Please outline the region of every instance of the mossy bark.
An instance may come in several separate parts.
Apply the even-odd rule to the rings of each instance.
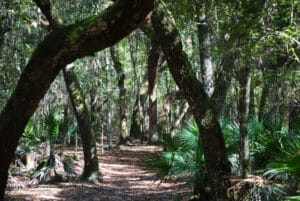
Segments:
[[[168,63],[170,71],[177,85],[183,92],[191,108],[194,117],[201,132],[201,146],[203,147],[209,181],[211,200],[218,201],[224,201],[229,200],[226,193],[226,188],[228,187],[223,176],[229,175],[231,172],[230,164],[227,157],[223,135],[217,118],[214,110],[202,84],[197,79],[188,60],[188,58],[183,49],[180,36],[175,24],[174,20],[163,3],[160,0],[152,16],[152,23],[156,33],[160,39],[164,53]]]
[[[29,119],[37,108],[40,101],[43,98],[49,87],[61,69],[62,69],[68,64],[79,58],[90,55],[107,47],[111,46],[126,36],[133,30],[142,25],[154,6],[155,0],[119,0],[102,13],[72,25],[62,27],[50,33],[38,46],[32,55],[19,80],[15,90],[11,97],[2,111],[0,117],[0,156],[1,160],[0,167],[0,200],[3,200],[8,174],[8,169],[19,139]]]
[[[82,142],[84,157],[84,167],[83,172],[80,179],[91,182],[98,183],[99,177],[99,165],[97,153],[96,140],[95,136],[92,131],[91,126],[90,119],[84,96],[81,88],[76,76],[71,67],[67,67],[63,71],[65,81],[67,89],[73,109],[78,125],[81,138]]]

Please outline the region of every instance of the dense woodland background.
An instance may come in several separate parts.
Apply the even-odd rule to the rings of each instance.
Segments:
[[[30,185],[57,180],[66,181],[72,169],[72,160],[63,153],[71,147],[83,147],[84,161],[83,172],[79,179],[95,183],[101,183],[98,158],[97,150],[114,149],[119,146],[156,145],[164,149],[142,159],[141,165],[144,170],[156,173],[159,179],[178,179],[188,183],[193,189],[194,196],[187,196],[192,200],[297,200],[300,171],[300,41],[300,0],[252,0],[232,1],[180,0],[172,1],[155,1],[154,12],[151,19],[134,19],[140,21],[129,35],[120,40],[110,41],[109,28],[114,24],[104,20],[97,21],[97,29],[109,33],[100,40],[108,43],[102,51],[88,50],[74,56],[73,62],[63,66],[27,124],[14,155],[8,177],[11,181],[24,167],[30,175]],[[69,38],[72,44],[88,44],[84,37],[90,37],[91,30],[88,24],[102,17],[97,14],[103,11],[109,16],[114,10],[104,11],[114,2],[105,0],[71,0],[67,1],[19,0],[0,1],[0,116],[0,141],[8,136],[4,126],[7,115],[20,115],[16,112],[11,114],[7,105],[19,81],[24,81],[28,72],[36,68],[29,65],[36,61],[35,57],[43,59],[43,55],[63,37]],[[67,49],[64,57],[68,60],[68,52],[82,51],[72,49],[65,43]],[[119,1],[114,1],[120,10],[127,8]],[[55,68],[45,61],[45,65],[40,69]],[[49,75],[45,72],[36,79],[42,80]],[[142,5],[141,1],[132,1],[133,5]],[[20,107],[26,108],[28,103],[23,103]],[[7,144],[4,139],[0,146]],[[4,147],[3,156],[7,153]]]

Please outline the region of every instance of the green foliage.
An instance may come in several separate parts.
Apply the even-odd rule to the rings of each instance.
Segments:
[[[286,197],[285,201],[300,201],[300,196],[288,196],[290,197]]]
[[[63,126],[64,126],[64,122],[62,116],[57,110],[50,108],[49,108],[44,112],[43,116],[44,122],[44,128],[48,136],[51,141],[56,141],[59,137],[60,132]]]
[[[252,154],[252,162],[254,170],[264,169],[267,165],[268,164],[275,159],[286,141],[290,136],[289,133],[284,130],[271,131],[269,130],[265,127],[264,128],[260,127],[261,123],[253,121],[252,122],[249,126],[253,125],[253,129],[249,129],[253,132],[249,133],[250,137],[250,145]],[[254,127],[257,126],[256,128]]]
[[[44,142],[47,142],[49,139],[52,143],[58,140],[60,136],[61,131],[67,126],[68,126],[66,121],[65,123],[64,121],[61,114],[56,110],[52,109],[47,109],[43,114],[42,118],[35,120],[31,119],[26,126],[21,139],[20,142],[20,147],[27,148],[31,147],[32,148],[37,146]]]
[[[30,182],[34,184],[41,182],[39,181],[45,181],[47,177],[48,177],[50,173],[53,168],[53,166],[44,166],[40,168],[35,170],[32,177],[35,178]]]
[[[278,184],[257,184],[259,185],[254,185],[253,189],[252,187],[249,193],[249,200],[255,201],[259,200],[264,201],[282,201],[284,197],[285,193],[286,194],[282,185]]]
[[[203,184],[206,176],[206,171],[203,151],[199,145],[199,131],[195,122],[191,122],[185,126],[179,136],[173,137],[168,134],[162,138],[163,143],[169,151],[155,154],[144,162],[142,166],[148,171],[153,172],[161,179],[168,178],[183,178],[188,180],[193,183],[196,181]],[[300,166],[300,156],[299,154],[300,142],[284,131],[271,132],[264,127],[264,124],[255,120],[249,120],[248,129],[250,139],[252,160],[254,171],[258,170],[258,174],[263,172],[269,168],[265,175],[272,179],[276,179],[270,175],[276,173],[278,178],[285,170],[284,174],[288,174],[291,179],[291,175],[295,175],[299,174]],[[249,200],[255,200],[271,201],[282,200],[287,190],[282,183],[258,183],[251,187],[245,196]],[[232,164],[233,173],[238,174],[238,166],[239,162],[238,157],[239,131],[239,124],[225,119],[221,119],[220,123],[225,136],[226,146],[228,148],[229,158]],[[286,147],[289,147],[289,151],[287,151]],[[285,169],[288,165],[289,169]]]
[[[144,161],[142,166],[148,171],[155,172],[160,179],[163,179],[167,177],[180,178],[190,179],[193,183],[195,179],[200,179],[204,177],[206,173],[204,165],[204,157],[203,153],[201,149],[198,145],[199,137],[199,131],[197,126],[195,122],[191,122],[184,127],[181,132],[180,136],[174,137],[167,133],[164,134],[162,141],[168,151],[156,154]],[[200,171],[201,175],[198,175]]]
[[[271,162],[268,166],[268,170],[265,172],[265,176],[269,177],[268,178],[285,181],[288,181],[292,179],[295,181],[299,181],[300,177],[300,138],[297,136],[291,136],[290,139],[285,140],[285,142],[282,142],[284,146],[281,146],[279,151],[275,160]]]
[[[221,118],[220,121],[221,128],[223,132],[226,146],[228,154],[233,154],[237,153],[239,142],[239,126],[238,122],[233,121],[229,121],[231,120],[225,118]]]
[[[44,134],[42,126],[43,122],[41,121],[33,121],[32,119],[30,120],[29,120],[28,124],[27,124],[21,139],[21,145],[25,147],[33,147],[38,145],[42,143],[42,142],[46,142],[48,137]]]

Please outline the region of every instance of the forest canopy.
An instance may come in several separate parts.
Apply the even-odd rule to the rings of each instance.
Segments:
[[[8,0],[0,3],[0,159],[0,200],[9,199],[11,190],[4,190],[20,174],[31,181],[20,186],[26,189],[33,185],[55,181],[72,183],[70,172],[76,160],[82,161],[80,174],[76,174],[76,182],[87,182],[99,185],[105,182],[105,170],[101,169],[104,150],[108,150],[109,154],[119,153],[123,146],[127,147],[122,153],[129,154],[130,147],[140,146],[144,148],[154,146],[160,151],[142,156],[137,155],[139,169],[154,174],[160,179],[183,180],[191,189],[185,195],[188,200],[287,200],[295,198],[299,189],[300,111],[300,0],[244,0],[240,1],[176,0],[92,0],[53,1],[49,0]],[[82,159],[71,158],[69,152],[74,147],[82,147]]]

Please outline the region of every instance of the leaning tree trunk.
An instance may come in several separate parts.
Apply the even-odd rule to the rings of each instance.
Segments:
[[[241,174],[243,178],[246,178],[250,172],[250,159],[249,144],[248,129],[247,131],[248,124],[248,120],[250,101],[251,79],[250,69],[247,65],[244,69],[241,69],[239,84],[240,82],[240,95],[239,112],[240,134],[240,166]]]
[[[102,13],[71,25],[60,28],[50,33],[38,46],[32,55],[19,80],[15,90],[11,97],[2,111],[0,117],[0,156],[1,160],[0,167],[0,200],[3,200],[8,174],[8,170],[20,137],[29,119],[37,108],[40,101],[44,96],[53,81],[61,69],[78,58],[93,54],[95,52],[111,46],[126,36],[133,30],[141,25],[154,7],[155,0],[119,0]]]
[[[72,71],[73,66],[69,65],[63,71],[65,81],[67,89],[73,109],[77,121],[82,142],[84,157],[84,169],[80,179],[85,180],[92,182],[97,183],[99,179],[99,167],[97,154],[96,141],[95,135],[93,133],[91,128],[90,119],[84,96],[79,83],[77,79],[76,74]]]
[[[127,126],[127,111],[126,98],[125,79],[125,74],[123,70],[122,71],[122,66],[120,61],[118,51],[117,53],[114,47],[111,47],[110,50],[112,59],[114,64],[114,68],[117,74],[118,80],[119,94],[119,98],[120,118],[120,135],[119,144],[121,145],[128,144],[130,140],[130,137]]]
[[[209,180],[211,200],[218,201],[224,201],[229,200],[226,193],[227,185],[225,181],[224,176],[231,174],[230,162],[229,161],[226,152],[225,144],[223,136],[219,123],[209,99],[202,84],[197,79],[188,60],[188,58],[183,49],[180,36],[173,19],[162,2],[160,0],[152,16],[153,27],[154,27],[156,33],[160,39],[161,44],[169,66],[170,71],[177,85],[183,92],[190,106],[195,119],[201,131],[201,145],[203,148]]]

